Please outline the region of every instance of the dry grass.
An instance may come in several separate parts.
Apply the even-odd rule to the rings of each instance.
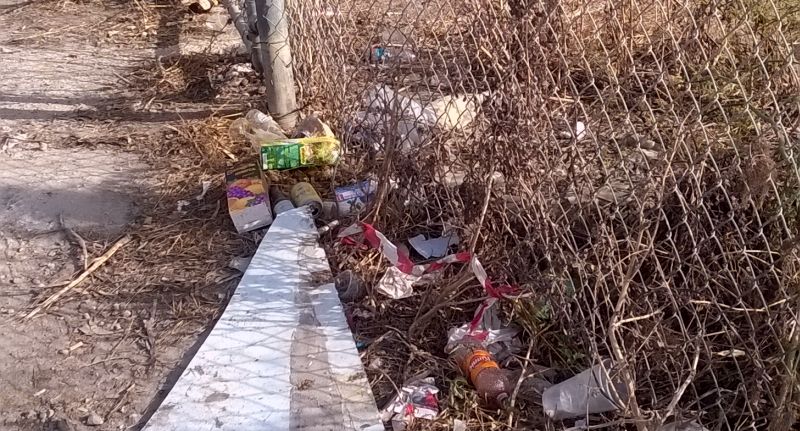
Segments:
[[[800,125],[797,6],[789,2],[691,4],[654,0],[594,3],[558,1],[391,3],[370,0],[343,3],[340,15],[325,17],[318,5],[305,5],[296,11],[295,52],[315,52],[313,61],[300,56],[297,73],[311,107],[330,110],[337,125],[346,122],[365,89],[382,82],[423,101],[438,95],[490,90],[480,123],[467,133],[441,134],[411,154],[398,155],[389,150],[373,156],[344,136],[363,174],[396,181],[401,185],[375,204],[368,216],[389,237],[398,241],[443,222],[458,227],[466,244],[474,244],[489,273],[520,285],[531,297],[506,306],[505,317],[526,328],[524,341],[534,347],[534,362],[575,372],[602,356],[624,363],[635,380],[636,404],[606,419],[698,418],[708,428],[734,429],[753,426],[782,430],[796,413],[796,314],[798,295],[797,237],[799,182],[796,157]],[[475,305],[454,305],[480,296],[479,289],[433,300],[435,288],[403,301],[366,300],[378,328],[357,327],[382,343],[365,354],[367,367],[390,340],[402,359],[387,361],[383,372],[369,371],[377,395],[383,399],[407,378],[427,368],[438,369],[437,383],[443,390],[446,412],[436,426],[446,427],[451,417],[468,418],[472,429],[521,429],[541,420],[538,407],[527,405],[517,413],[476,411],[440,350],[446,328],[464,322]],[[411,34],[416,61],[385,67],[369,65],[362,54],[380,31],[393,25]],[[371,285],[384,265],[373,253],[336,260],[341,268],[356,269]],[[449,305],[416,337],[408,333],[419,310],[431,306],[431,300]],[[467,181],[456,189],[442,185],[434,173],[455,165],[466,171]],[[590,131],[582,140],[568,132],[580,120]],[[505,184],[487,183],[492,171],[503,173]]]
[[[306,179],[328,198],[334,186],[370,176],[400,184],[382,195],[364,217],[395,241],[447,224],[458,228],[465,248],[474,247],[491,276],[519,285],[529,296],[502,304],[502,317],[521,326],[532,356],[518,355],[511,368],[539,365],[559,368],[561,379],[606,356],[624,364],[635,390],[635,403],[602,419],[630,421],[695,418],[711,429],[786,428],[796,415],[798,273],[796,240],[800,218],[800,183],[796,163],[798,114],[797,23],[794,4],[734,2],[686,6],[672,1],[582,3],[525,1],[451,1],[392,5],[379,1],[344,1],[331,17],[322,3],[301,4],[293,13],[296,70],[302,103],[342,131],[365,90],[382,82],[424,101],[439,95],[491,91],[476,127],[464,132],[441,133],[411,154],[398,154],[392,135],[384,152],[373,152],[343,133],[347,154],[341,166],[291,172],[271,178],[278,185]],[[216,316],[237,276],[225,267],[230,256],[253,253],[258,237],[234,234],[227,217],[220,174],[228,160],[252,157],[244,144],[229,141],[226,117],[222,113],[207,120],[187,121],[141,152],[165,172],[140,221],[131,230],[135,243],[118,254],[99,278],[118,302],[157,303],[162,341],[200,329]],[[453,417],[467,421],[469,430],[548,428],[535,398],[520,397],[515,409],[499,412],[480,409],[474,394],[443,353],[447,330],[469,319],[483,293],[474,281],[452,291],[446,287],[467,275],[451,270],[440,284],[420,289],[413,298],[390,301],[371,290],[387,265],[378,254],[340,246],[324,238],[334,271],[353,269],[368,287],[368,297],[346,307],[356,339],[366,344],[362,356],[379,405],[388,400],[407,379],[425,374],[434,377],[442,392],[442,415],[432,423],[417,423],[410,429],[450,429]],[[213,76],[225,72],[225,58],[203,56],[162,61],[134,77],[153,103],[191,101],[216,96]],[[387,25],[408,28],[418,59],[386,68],[367,64],[363,53]],[[207,198],[178,214],[174,202],[195,196],[203,179],[214,181]],[[438,174],[454,165],[465,172],[466,180],[456,188],[440,183]],[[590,130],[582,139],[569,132],[579,120]],[[494,171],[503,173],[504,183],[489,182]],[[421,317],[434,308],[433,318],[420,322]]]

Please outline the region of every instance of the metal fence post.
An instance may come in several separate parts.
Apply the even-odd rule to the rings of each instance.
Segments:
[[[269,5],[267,0],[256,0],[256,11],[259,18],[263,17],[267,19],[257,19],[259,42],[266,87],[267,106],[270,113],[285,130],[293,129],[297,118],[295,88],[292,67],[291,47],[289,41],[289,22],[284,0],[271,0]]]
[[[233,22],[234,26],[242,39],[248,54],[252,47],[252,42],[248,37],[250,32],[246,18],[235,0],[223,0],[222,2]]]

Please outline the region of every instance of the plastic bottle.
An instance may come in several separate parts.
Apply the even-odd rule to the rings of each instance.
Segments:
[[[269,190],[270,199],[274,204],[273,211],[275,215],[289,210],[295,208],[289,196],[284,193],[279,187],[275,186],[271,186]]]
[[[255,109],[251,109],[244,117],[249,121],[253,128],[272,134],[278,139],[285,139],[286,137],[283,131],[276,121],[269,115]]]
[[[499,367],[492,357],[491,353],[486,349],[478,339],[470,336],[464,336],[452,351],[451,356],[455,361],[462,372],[474,387],[483,401],[490,406],[498,408],[503,406],[509,397],[511,390],[511,385],[505,373]]]
[[[294,185],[291,190],[291,197],[294,204],[298,207],[309,205],[312,217],[316,218],[322,213],[323,205],[321,198],[311,184],[305,182],[301,182]]]
[[[229,135],[235,141],[244,141],[250,143],[253,148],[258,152],[262,144],[266,142],[281,140],[286,138],[285,134],[272,117],[259,111],[254,109],[247,112],[245,117],[234,120],[229,127]]]
[[[416,55],[413,51],[411,41],[403,32],[398,29],[390,29],[382,32],[380,36],[380,43],[373,46],[370,53],[370,58],[373,63],[404,63],[416,61]]]

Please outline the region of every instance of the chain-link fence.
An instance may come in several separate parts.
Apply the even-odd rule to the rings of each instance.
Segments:
[[[789,428],[797,412],[798,286],[797,238],[800,219],[798,156],[800,137],[800,5],[789,0],[753,1],[612,0],[596,2],[565,0],[401,0],[293,1],[292,42],[300,106],[322,111],[342,132],[350,156],[380,178],[398,182],[393,193],[380,192],[374,215],[381,228],[398,237],[417,224],[445,223],[459,228],[495,274],[503,274],[530,295],[514,305],[511,318],[525,325],[541,362],[581,368],[604,356],[615,360],[635,395],[617,422],[643,426],[645,420],[697,419],[710,429]]]

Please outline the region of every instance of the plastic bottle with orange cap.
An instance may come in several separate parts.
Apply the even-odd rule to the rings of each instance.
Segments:
[[[500,408],[507,406],[511,391],[511,385],[506,374],[499,366],[490,353],[483,345],[481,341],[473,336],[467,335],[460,339],[450,351],[450,355],[456,363],[461,371],[475,388],[482,402],[491,407]]]

